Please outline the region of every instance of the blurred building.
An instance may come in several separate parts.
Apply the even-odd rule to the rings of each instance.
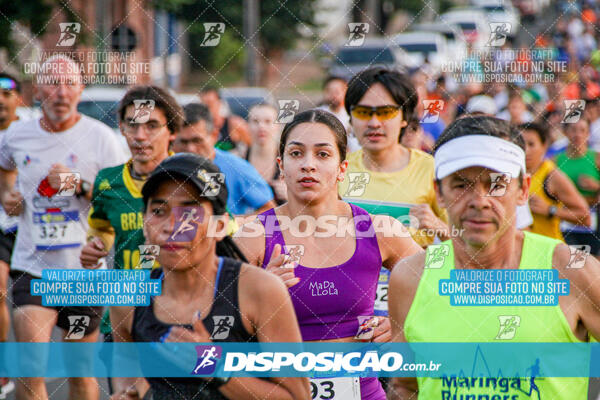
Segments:
[[[68,8],[57,4],[51,15],[44,34],[36,37],[27,28],[14,23],[12,35],[18,43],[19,55],[9,61],[7,57],[0,61],[2,68],[11,71],[19,71],[25,82],[32,79],[35,73],[34,63],[39,63],[53,54],[62,53],[69,55],[82,66],[86,85],[96,85],[123,86],[152,83],[177,89],[180,85],[182,72],[181,45],[185,38],[181,24],[166,12],[153,9],[151,0],[73,0],[68,3]]]

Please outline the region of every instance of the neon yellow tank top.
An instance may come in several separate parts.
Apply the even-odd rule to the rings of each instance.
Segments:
[[[531,181],[530,192],[536,195],[550,205],[559,206],[560,203],[549,197],[544,189],[544,183],[549,174],[556,169],[556,165],[551,160],[545,160],[538,169],[532,176]],[[533,223],[531,227],[531,232],[557,239],[564,241],[564,239],[560,230],[560,219],[556,216],[549,218],[545,215],[543,215],[532,213],[533,219]]]
[[[405,336],[408,342],[453,342],[457,343],[474,342],[531,342],[548,343],[553,342],[582,343],[573,333],[559,305],[551,306],[520,307],[514,306],[451,306],[449,296],[440,296],[438,289],[439,279],[450,279],[450,270],[454,268],[454,254],[451,240],[441,243],[449,246],[449,252],[442,267],[438,269],[424,269],[416,294],[404,324]],[[508,383],[501,386],[485,385],[485,380],[447,376],[446,379],[422,377],[418,378],[419,390],[419,400],[445,399],[449,400],[504,399],[513,400],[538,399],[538,389],[541,400],[587,400],[588,378],[535,378],[532,386],[530,378],[506,378]],[[552,269],[552,256],[555,247],[560,241],[528,232],[524,232],[525,236],[519,269]],[[514,328],[514,337],[506,336],[500,340],[501,322],[500,316],[517,316],[520,324]],[[426,250],[429,254],[431,247]]]

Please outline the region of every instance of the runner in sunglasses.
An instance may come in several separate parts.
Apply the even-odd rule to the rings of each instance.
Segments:
[[[372,214],[382,214],[389,215],[411,226],[410,231],[414,240],[423,247],[432,244],[436,236],[442,239],[447,239],[446,213],[437,203],[434,188],[434,160],[429,154],[417,149],[407,148],[400,143],[400,137],[407,128],[409,119],[416,117],[415,112],[418,102],[418,95],[409,77],[397,72],[380,67],[374,67],[359,73],[350,80],[345,99],[345,107],[350,115],[353,131],[363,148],[348,155],[348,168],[345,180],[339,186],[339,193],[344,200],[359,206]],[[389,270],[382,267],[378,284],[375,306],[375,315],[387,316],[387,306]]]

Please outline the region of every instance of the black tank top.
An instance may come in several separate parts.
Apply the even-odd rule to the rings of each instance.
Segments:
[[[228,151],[235,148],[236,144],[231,139],[229,132],[230,129],[229,124],[229,117],[225,117],[225,121],[219,131],[219,135],[217,143],[217,147],[225,151]]]
[[[247,332],[242,323],[242,318],[239,312],[238,287],[240,269],[242,262],[224,257],[219,257],[219,265],[215,288],[214,299],[211,311],[203,320],[204,325],[211,336],[212,342],[257,342],[256,336]],[[208,381],[197,378],[147,378],[152,390],[152,400],[173,399],[175,393],[178,399],[192,399],[196,400],[211,399],[226,399],[218,390],[206,383]],[[135,342],[160,342],[172,326],[181,326],[191,330],[192,326],[188,324],[167,324],[157,319],[153,310],[153,298],[151,298],[150,305],[135,307],[132,330],[132,337]],[[151,279],[163,279],[163,268],[158,268],[151,271]]]

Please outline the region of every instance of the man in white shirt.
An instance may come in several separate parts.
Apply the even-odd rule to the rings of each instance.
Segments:
[[[77,112],[77,107],[83,88],[79,66],[63,54],[48,58],[42,65],[35,81],[35,97],[41,103],[42,119],[14,122],[2,136],[0,147],[0,199],[7,214],[19,217],[19,228],[11,261],[11,269],[15,335],[18,342],[49,342],[55,324],[68,333],[70,316],[86,316],[88,322],[81,342],[96,342],[98,333],[98,325],[102,315],[102,307],[58,307],[42,306],[41,296],[32,296],[30,292],[30,280],[41,277],[44,269],[80,269],[79,255],[87,229],[87,215],[90,205],[91,183],[100,169],[123,163],[127,159],[111,129],[102,123]],[[19,378],[17,385],[17,399],[48,399],[44,378]],[[97,399],[99,395],[96,378],[70,378],[70,398],[85,399]],[[29,365],[44,365],[44,353],[38,357],[21,357],[18,361]]]

